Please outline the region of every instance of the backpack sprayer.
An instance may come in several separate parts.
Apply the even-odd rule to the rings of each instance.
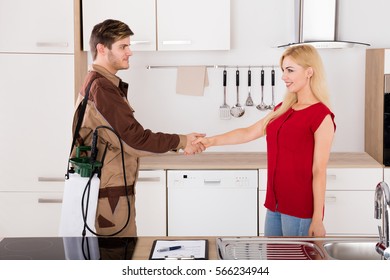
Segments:
[[[115,236],[124,230],[128,225],[130,218],[130,201],[127,192],[126,172],[125,167],[123,145],[119,135],[115,130],[107,126],[97,126],[93,133],[91,146],[80,146],[76,147],[76,157],[69,158],[65,180],[59,235],[64,237],[65,249],[78,247],[85,259],[99,259],[99,251],[94,250],[95,246],[90,245],[86,236]],[[105,235],[97,233],[95,227],[96,214],[99,196],[100,182],[100,175],[108,145],[107,143],[103,154],[101,162],[96,160],[98,151],[97,148],[98,130],[102,128],[112,131],[118,138],[121,150],[123,174],[128,210],[128,216],[125,223],[121,229],[111,234]],[[88,102],[90,89],[95,77],[86,87],[84,99],[79,105],[77,109],[78,113],[78,117],[74,133],[69,157],[71,157],[81,127]],[[71,239],[82,236],[82,239]],[[92,240],[91,242],[96,245],[96,240]],[[90,156],[87,155],[90,150]],[[85,157],[81,154],[87,154]]]

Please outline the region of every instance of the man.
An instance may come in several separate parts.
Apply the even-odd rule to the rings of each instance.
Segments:
[[[168,134],[159,132],[155,133],[145,128],[134,118],[134,111],[128,102],[127,97],[128,84],[116,76],[117,71],[129,68],[129,59],[132,54],[130,47],[130,36],[134,34],[125,23],[110,19],[96,25],[91,32],[90,45],[93,61],[92,65],[81,89],[77,104],[83,100],[87,86],[91,84],[88,102],[77,144],[91,146],[94,132],[97,136],[97,160],[104,162],[101,170],[99,196],[95,225],[97,233],[101,235],[136,236],[134,185],[137,179],[139,164],[139,157],[156,153],[163,153],[173,150],[183,149],[185,154],[194,154],[204,151],[203,145],[194,146],[190,143],[203,134],[194,133],[186,135]],[[74,125],[77,121],[77,117],[75,117]]]

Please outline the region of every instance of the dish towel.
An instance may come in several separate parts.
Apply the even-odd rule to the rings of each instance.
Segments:
[[[178,66],[177,70],[176,93],[186,95],[203,96],[204,92],[204,88],[208,86],[209,84],[207,70],[207,66]]]

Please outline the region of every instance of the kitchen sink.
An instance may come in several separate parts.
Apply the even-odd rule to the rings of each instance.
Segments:
[[[217,247],[219,259],[230,260],[319,260],[324,259],[325,256],[320,247],[313,242],[298,240],[263,238],[217,238]]]
[[[330,258],[340,260],[381,260],[381,256],[376,250],[375,245],[376,247],[376,242],[368,241],[331,241],[329,242],[324,242],[323,246],[326,252]]]

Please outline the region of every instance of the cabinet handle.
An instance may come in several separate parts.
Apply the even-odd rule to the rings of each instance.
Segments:
[[[38,177],[38,182],[64,182],[65,180],[65,178],[63,177]]]
[[[337,199],[335,196],[326,196],[325,201],[327,203],[336,203]]]
[[[38,203],[46,204],[53,203],[55,204],[62,203],[62,199],[56,199],[52,198],[54,199],[44,198],[38,198]]]
[[[70,45],[66,42],[36,42],[36,46],[39,47],[57,47],[66,48]]]
[[[327,176],[327,179],[332,180],[336,180],[337,178],[337,176],[333,174],[327,174],[326,178]]]
[[[190,40],[171,40],[167,41],[162,41],[162,44],[165,45],[188,45],[192,44],[192,41]]]
[[[159,177],[139,177],[137,181],[140,182],[160,182],[161,180],[161,178]]]
[[[134,40],[136,41],[131,41],[131,45],[138,45],[147,44],[151,44],[151,43],[150,41],[142,40]]]

